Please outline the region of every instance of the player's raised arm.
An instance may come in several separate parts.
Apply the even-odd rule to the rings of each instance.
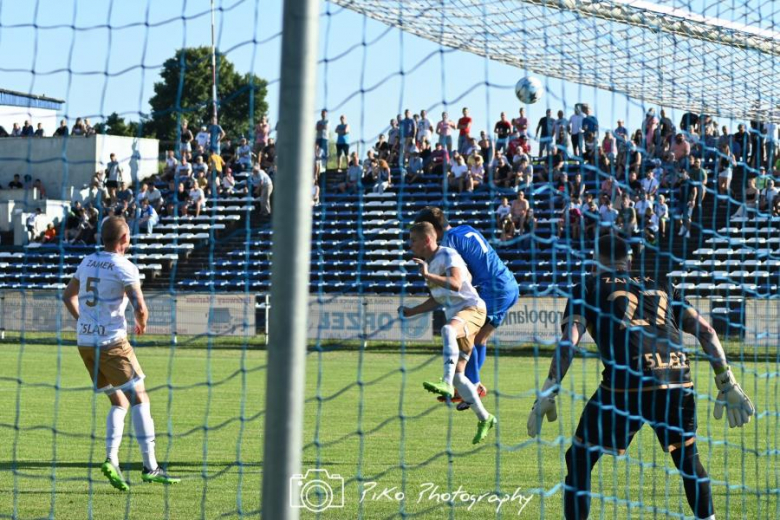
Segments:
[[[148,317],[148,312],[144,297],[141,288],[139,284],[133,284],[125,287],[125,293],[134,309],[134,313],[136,326],[135,333],[141,335],[145,333]]]
[[[693,307],[686,305],[683,311],[681,323],[684,332],[694,335],[707,355],[715,373],[715,382],[719,391],[712,415],[717,419],[721,419],[723,415],[723,409],[726,408],[728,422],[730,427],[740,427],[750,422],[750,416],[754,415],[756,409],[747,395],[737,382],[728,366],[725,353],[715,330]]]
[[[78,296],[80,288],[79,279],[73,276],[63,292],[62,301],[69,312],[75,320],[79,320]]]

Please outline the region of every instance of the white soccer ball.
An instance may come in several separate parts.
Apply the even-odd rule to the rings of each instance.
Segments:
[[[518,81],[515,88],[517,98],[524,104],[532,104],[538,102],[543,96],[544,89],[541,81],[535,77],[525,77]]]

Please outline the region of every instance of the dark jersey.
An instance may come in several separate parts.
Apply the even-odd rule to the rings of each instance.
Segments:
[[[648,276],[643,277],[631,276],[627,271],[587,276],[584,284],[576,286],[567,304],[562,323],[565,328],[570,323],[578,322],[586,326],[597,346],[604,366],[602,374],[602,386],[609,389],[634,391],[692,386],[688,356],[683,350],[682,333],[678,325],[681,321],[686,308],[690,306],[677,291],[668,292],[665,283],[660,283]]]

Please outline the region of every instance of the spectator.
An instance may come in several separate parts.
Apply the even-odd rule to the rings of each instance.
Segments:
[[[518,192],[516,200],[513,201],[511,208],[511,217],[514,223],[516,229],[523,233],[525,228],[526,223],[529,218],[530,208],[530,203],[525,197],[524,191],[522,190]]]
[[[617,147],[616,154],[621,154],[626,152],[629,139],[629,133],[625,126],[623,120],[617,120],[617,126],[613,132]]]
[[[633,196],[637,195],[642,189],[642,184],[637,175],[636,171],[630,171],[629,174],[627,183],[628,185],[628,192]]]
[[[389,164],[384,160],[379,160],[376,168],[374,172],[374,181],[373,192],[379,194],[383,193],[392,186],[392,178]]]
[[[337,169],[342,170],[342,156],[346,164],[347,162],[348,164],[350,140],[350,127],[346,120],[346,116],[342,115],[340,117],[340,124],[336,126],[335,131],[337,135],[336,147],[337,163]]]
[[[734,215],[735,218],[740,218],[747,217],[749,212],[754,214],[759,205],[760,193],[756,186],[755,178],[750,178],[747,182],[747,186],[743,194],[744,200],[744,204],[742,204]]]
[[[570,123],[570,132],[572,144],[572,152],[574,156],[582,156],[582,136],[581,138],[583,118],[581,108],[581,104],[577,103],[574,107],[574,112],[569,119]]]
[[[746,131],[746,128],[744,124],[738,124],[738,131],[733,135],[732,142],[732,150],[738,163],[746,164],[750,153],[750,141],[749,136]]]
[[[643,220],[648,209],[652,211],[653,207],[653,201],[649,197],[644,191],[640,191],[638,199],[635,204],[636,215],[640,221],[644,221]]]
[[[666,229],[667,223],[669,219],[669,211],[668,206],[666,203],[665,195],[659,195],[657,204],[654,205],[654,214],[657,218],[661,235],[664,239],[666,235]]]
[[[599,196],[607,196],[610,200],[615,200],[621,197],[622,191],[615,180],[613,176],[607,176],[600,186]]]
[[[216,115],[212,117],[211,123],[208,128],[209,138],[209,146],[212,150],[216,150],[219,154],[221,150],[221,145],[223,140],[227,136],[224,130],[218,123],[217,117]]]
[[[528,120],[526,116],[524,106],[519,109],[519,116],[511,121],[514,129],[514,133],[520,136],[528,137]]]
[[[209,169],[217,176],[221,175],[226,168],[225,160],[217,153],[213,150],[209,150],[208,163],[209,161]],[[269,141],[271,140],[269,137]]]
[[[500,226],[499,226],[501,230],[500,241],[505,242],[512,240],[516,234],[516,230],[514,222],[511,218],[506,218],[501,221]]]
[[[316,142],[319,146],[321,157],[326,163],[328,158],[329,132],[328,110],[323,109],[321,112],[321,119],[316,122]]]
[[[193,139],[192,134],[192,131],[188,129],[187,132],[189,132],[189,138],[187,142],[191,148],[193,140],[194,139],[195,145],[205,150],[209,145],[210,136],[206,125],[202,125],[197,133]],[[184,127],[182,130],[182,138],[184,133]],[[187,148],[189,152],[190,148]]]
[[[761,191],[760,198],[759,206],[762,211],[770,212],[774,206],[774,202],[777,197],[778,190],[775,186],[774,180],[770,179],[766,182],[766,187]]]
[[[698,199],[697,187],[693,185],[686,170],[683,170],[677,186],[679,191],[678,200],[678,211],[680,223],[680,230],[679,235],[689,239],[693,213]]]
[[[33,137],[35,132],[33,127],[28,120],[25,120],[23,126],[21,130],[21,136],[24,137]]]
[[[646,194],[650,196],[654,196],[657,192],[659,188],[659,182],[655,176],[655,170],[648,170],[645,175],[645,178],[641,181],[641,185],[642,191]]]
[[[192,177],[193,171],[193,167],[189,162],[186,155],[183,155],[180,163],[177,167],[176,174],[177,183],[188,182]]]
[[[494,185],[497,187],[509,188],[515,184],[512,175],[512,167],[507,162],[503,155],[499,155],[497,161],[494,171],[493,180]]]
[[[271,130],[267,116],[263,115],[255,127],[254,144],[253,152],[255,156],[259,157],[267,143]]]
[[[363,174],[363,170],[358,157],[356,153],[353,153],[349,160],[345,181],[337,186],[341,193],[355,193],[359,188]]]
[[[418,147],[425,139],[430,143],[432,139],[433,126],[431,122],[427,117],[427,110],[421,110],[419,120],[417,124],[417,133]]]
[[[568,193],[569,185],[568,174],[562,171],[561,171],[556,180],[554,180],[553,186],[555,191],[569,198],[571,197]]]
[[[387,160],[390,164],[394,164],[400,148],[399,148],[401,140],[400,133],[400,129],[397,127],[400,119],[400,114],[399,117],[390,120],[390,127],[388,131],[388,138],[389,154]]]
[[[706,191],[706,186],[708,177],[706,171],[701,166],[701,158],[695,156],[692,160],[692,165],[689,170],[689,175],[692,181],[697,187],[697,191],[699,195],[699,204],[703,203]]]
[[[163,171],[163,179],[168,180],[172,179],[175,175],[179,163],[174,154],[174,150],[167,150],[165,164]]]
[[[136,194],[135,199],[135,205],[140,208],[143,201],[147,199],[149,194],[149,182],[143,182],[138,193]]]
[[[780,217],[780,197],[775,197],[773,202],[772,213],[772,217]]]
[[[595,139],[599,138],[598,137],[599,129],[599,124],[597,118],[591,114],[590,110],[589,105],[583,103],[581,108],[583,117],[582,124],[582,131],[586,134],[592,134]]]
[[[50,244],[56,242],[57,231],[56,230],[53,223],[49,222],[43,235],[41,242],[44,244]]]
[[[35,212],[31,213],[26,220],[26,226],[28,234],[28,242],[37,242],[40,238],[42,234],[42,228],[45,218],[42,212],[41,208],[36,208]]]
[[[600,219],[600,227],[611,227],[615,225],[618,221],[619,212],[613,207],[612,200],[605,196],[602,200],[602,204],[599,209]]]
[[[511,186],[516,190],[529,188],[533,182],[533,169],[527,156],[521,155],[518,163],[515,168],[514,182]]]
[[[423,166],[424,162],[418,151],[411,152],[407,170],[408,176],[407,183],[412,184],[419,182],[422,176],[423,172]]]
[[[8,185],[8,189],[23,189],[23,185],[20,179],[20,175],[18,174],[14,174],[13,179]]]
[[[564,115],[564,111],[560,110],[557,113],[558,118],[556,120],[553,129],[555,140],[556,150],[562,151],[564,154],[568,154],[570,139],[570,124],[568,119]]]
[[[494,153],[493,149],[493,145],[492,138],[488,136],[486,131],[480,131],[480,138],[477,143],[479,155],[481,156],[484,164],[488,165],[492,162]]]
[[[73,126],[71,130],[70,135],[75,136],[84,136],[86,132],[84,124],[81,118],[77,117],[76,121]]]
[[[582,206],[585,208],[582,210],[584,227],[583,233],[586,240],[591,240],[595,239],[598,228],[600,217],[599,209],[595,201],[591,200]]]
[[[644,240],[650,244],[656,245],[659,228],[659,222],[658,217],[649,207],[645,213],[643,218],[644,226]]]
[[[656,135],[659,123],[659,119],[656,117],[654,109],[650,108],[647,112],[641,128],[643,136],[643,144],[649,156],[651,156],[655,153],[656,143]]]
[[[666,114],[664,109],[661,109],[659,113],[660,118],[659,123],[660,140],[663,142],[671,142],[673,134],[674,136],[676,131],[675,126],[670,118]]]
[[[246,138],[241,138],[237,151],[237,164],[239,172],[250,171],[252,168],[252,148],[249,144]],[[193,167],[194,172],[195,174],[195,167]],[[205,171],[205,164],[204,169]]]
[[[555,119],[553,118],[551,109],[546,109],[546,115],[539,120],[535,132],[535,138],[539,140],[539,157],[542,157],[545,150],[549,156],[553,151],[552,140],[555,123]]]
[[[573,180],[569,182],[568,187],[568,191],[571,196],[579,199],[583,197],[585,192],[585,186],[582,181],[582,177],[581,173],[577,172],[574,176]]]
[[[601,145],[601,151],[603,155],[613,161],[618,152],[617,149],[617,141],[610,131],[606,131],[603,139]]]
[[[134,198],[134,194],[132,189],[127,185],[123,182],[119,183],[119,188],[116,194],[116,198],[117,202],[121,203],[125,203],[129,206],[132,202]]]
[[[430,171],[430,166],[432,150],[429,140],[425,137],[420,144],[419,155],[423,165],[423,172],[427,172]]]
[[[729,133],[728,127],[724,125],[721,129],[722,132],[718,139],[717,144],[717,150],[720,151],[724,145],[730,148],[732,139]]]
[[[37,125],[37,129],[35,131],[33,135],[35,137],[43,137],[45,136],[45,132],[43,128],[42,123],[38,123]]]
[[[142,200],[139,216],[137,220],[137,227],[136,232],[143,230],[147,234],[152,234],[154,226],[159,222],[159,217],[154,207],[150,203],[148,198]]]
[[[728,144],[724,142],[721,146],[718,157],[716,160],[716,164],[718,183],[718,194],[725,195],[730,193],[730,186],[733,175],[733,169],[737,163],[736,159]]]
[[[501,204],[495,209],[496,223],[497,227],[501,228],[505,219],[511,220],[511,207],[508,201],[508,197],[501,197]]]
[[[571,197],[570,200],[563,209],[558,224],[558,239],[562,238],[567,228],[569,231],[569,237],[574,240],[578,240],[580,236],[580,232],[582,213],[581,209],[582,207],[581,200],[575,197]]]
[[[672,144],[671,150],[674,157],[675,165],[680,168],[688,168],[688,158],[691,153],[691,148],[690,144],[682,133],[678,133],[675,138]]]
[[[22,131],[18,123],[13,123],[13,125],[11,133],[11,137],[21,137],[22,135]]]
[[[475,155],[473,163],[470,161],[467,179],[465,182],[465,188],[467,192],[472,192],[484,182],[484,163],[481,155]]]
[[[458,121],[457,127],[459,130],[458,151],[462,154],[467,154],[466,150],[471,138],[470,135],[472,119],[469,115],[469,111],[467,107],[462,108],[462,116]]]
[[[55,130],[54,137],[67,137],[69,134],[68,126],[67,125],[67,121],[63,118],[60,123],[60,126]]]
[[[47,193],[45,188],[42,183],[41,179],[36,179],[32,185],[33,189],[37,189],[39,194],[39,198],[42,199],[46,199],[47,197]]]
[[[194,209],[194,218],[199,218],[201,210],[206,198],[203,190],[197,183],[193,183],[192,187],[190,189],[188,194],[187,207],[187,215],[190,209]]]
[[[433,174],[445,176],[449,166],[450,161],[450,157],[447,149],[445,149],[443,143],[439,142],[431,155],[431,170]]]
[[[508,145],[508,141],[512,130],[512,127],[506,116],[506,112],[501,112],[499,121],[494,125],[494,133],[496,137],[496,144],[495,149],[496,153],[506,149]]]
[[[511,139],[508,146],[507,157],[510,157],[515,165],[520,162],[521,159],[524,155],[530,161],[529,153],[530,155],[531,147],[525,135],[520,135],[514,134],[514,138]]]
[[[448,177],[448,181],[450,189],[458,189],[458,193],[462,193],[468,181],[468,167],[465,163],[463,156],[459,155],[452,166]]]
[[[96,135],[96,132],[94,128],[91,124],[88,118],[84,118],[84,128],[85,132],[83,136],[88,137]]]
[[[116,192],[120,184],[125,182],[122,168],[120,164],[117,160],[115,154],[111,152],[110,156],[110,160],[105,171],[106,187],[108,190],[109,197],[113,199],[116,195]]]
[[[405,109],[404,114],[404,118],[400,121],[399,128],[399,133],[401,140],[401,145],[404,150],[414,145],[416,142],[417,125],[412,117],[409,109]]]
[[[437,125],[436,132],[439,137],[439,142],[446,150],[449,155],[452,151],[452,132],[456,127],[455,123],[449,120],[447,112],[442,112],[442,119]]]

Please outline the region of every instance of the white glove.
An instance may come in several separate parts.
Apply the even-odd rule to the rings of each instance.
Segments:
[[[546,415],[549,422],[557,421],[557,412],[555,400],[558,393],[559,388],[556,382],[548,378],[544,383],[533,406],[528,419],[527,426],[528,436],[535,437],[541,433],[542,417]]]
[[[726,409],[728,421],[731,428],[740,427],[750,422],[750,416],[754,415],[755,409],[752,403],[735,379],[730,369],[728,367],[726,371],[715,376],[716,385],[719,391],[713,412],[714,419],[721,419],[723,415],[724,404]]]

